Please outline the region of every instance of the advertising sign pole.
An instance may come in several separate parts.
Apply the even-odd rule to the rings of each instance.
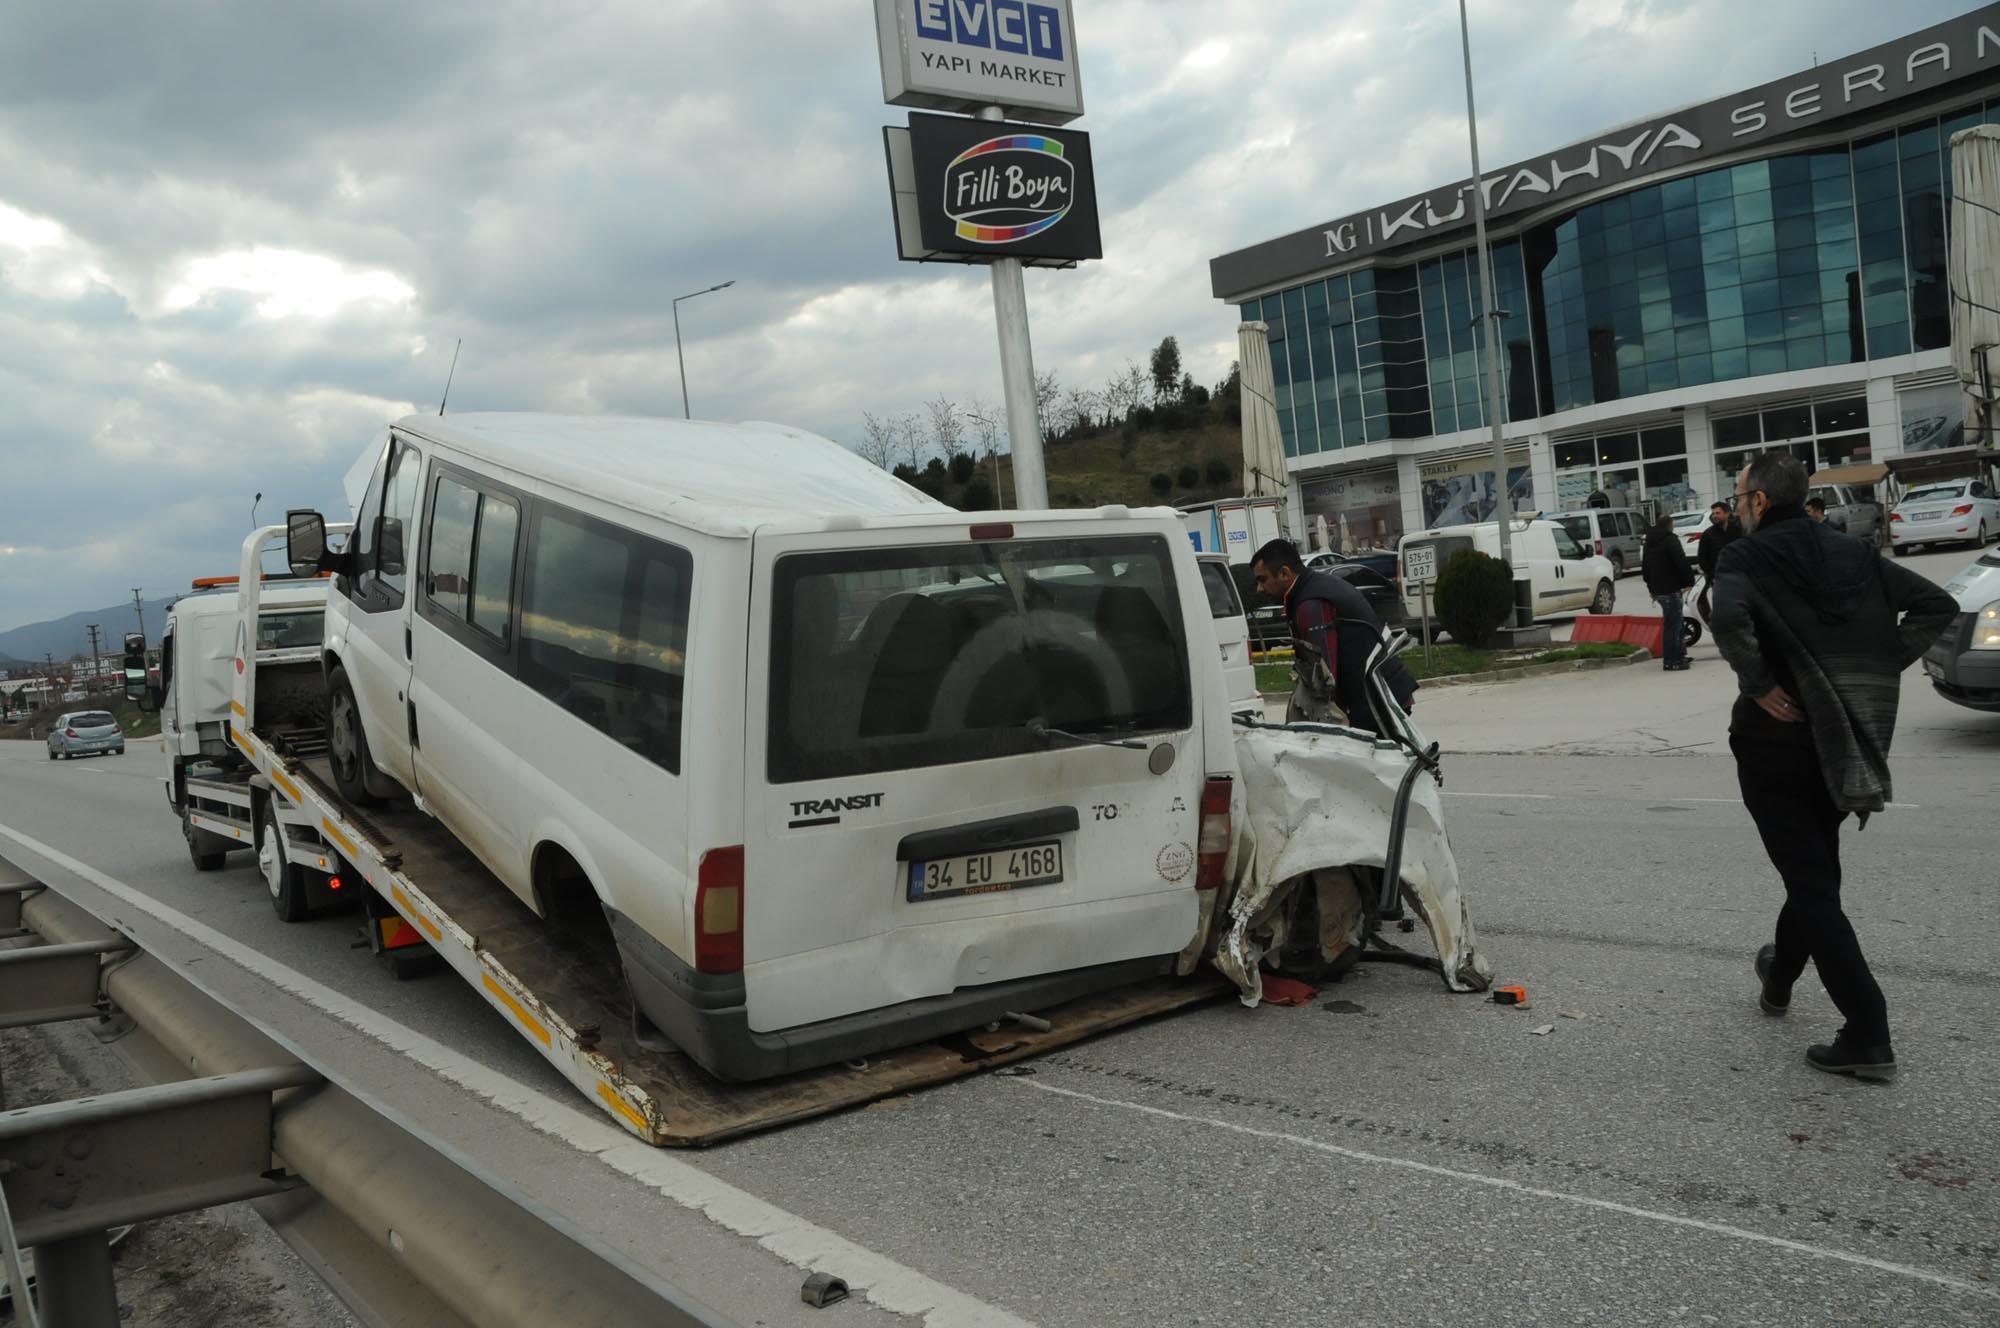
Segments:
[[[1001,363],[1003,397],[1007,416],[1015,486],[1015,505],[1020,510],[1048,509],[1049,502],[1039,421],[1022,263],[1018,258],[1000,258],[990,264],[997,334]],[[979,119],[991,121],[1004,120],[1003,108],[991,105],[980,110]]]

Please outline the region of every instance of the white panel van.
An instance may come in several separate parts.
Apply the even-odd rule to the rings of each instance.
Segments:
[[[1511,555],[1517,581],[1528,581],[1535,618],[1572,610],[1608,615],[1615,605],[1615,565],[1580,544],[1560,522],[1536,518],[1510,522]],[[1498,522],[1450,526],[1405,534],[1398,547],[1405,609],[1414,620],[1421,611],[1420,585],[1435,580],[1455,552],[1470,548],[1494,558],[1500,557]]]
[[[328,736],[335,782],[348,800],[408,795],[455,834],[528,907],[565,925],[609,925],[638,1009],[699,1062],[724,1079],[753,1079],[866,1055],[1165,971],[1190,939],[1227,855],[1235,758],[1208,597],[1180,518],[1170,510],[964,514],[938,504],[829,441],[778,426],[474,414],[402,420],[382,447],[327,609]]]

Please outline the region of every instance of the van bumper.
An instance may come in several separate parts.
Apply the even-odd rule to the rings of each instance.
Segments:
[[[770,1033],[749,1028],[744,975],[699,973],[621,914],[612,911],[613,932],[639,1009],[686,1054],[717,1078],[732,1082],[760,1080],[912,1045],[991,1023],[1010,1011],[1031,1011],[1172,972],[1174,955],[1147,957],[975,987]]]

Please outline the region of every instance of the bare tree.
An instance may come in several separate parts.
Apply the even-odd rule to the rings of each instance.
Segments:
[[[1103,407],[1108,423],[1123,423],[1144,399],[1148,383],[1147,373],[1135,362],[1128,361],[1127,367],[1108,381],[1103,392]]]
[[[929,449],[928,435],[918,416],[907,412],[896,417],[893,424],[898,444],[896,453],[900,461],[914,470],[921,470]]]
[[[965,430],[965,422],[958,406],[941,393],[936,399],[926,403],[931,437],[939,451],[948,460],[960,450]]]
[[[1046,440],[1054,435],[1056,423],[1057,408],[1060,402],[1062,390],[1057,373],[1051,369],[1036,375],[1035,382],[1036,412],[1039,433]]]
[[[1069,426],[1089,428],[1095,425],[1103,401],[1099,392],[1086,388],[1078,387],[1069,389],[1064,396],[1063,411]]]
[[[862,419],[862,441],[855,450],[866,460],[885,470],[890,469],[895,461],[897,442],[892,424],[869,412],[864,411]]]

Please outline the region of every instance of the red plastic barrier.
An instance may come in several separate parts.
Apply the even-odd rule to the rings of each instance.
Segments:
[[[1644,647],[1656,658],[1663,656],[1664,634],[1664,618],[1652,615],[1582,615],[1574,620],[1571,644],[1593,642],[1619,642]]]

